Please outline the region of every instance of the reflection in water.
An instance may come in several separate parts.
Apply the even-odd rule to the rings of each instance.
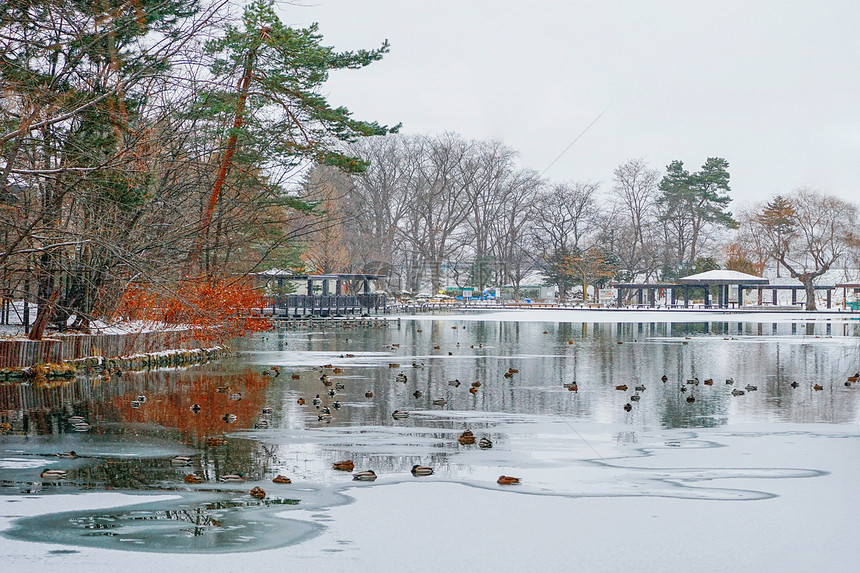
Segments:
[[[854,420],[860,388],[845,385],[846,377],[858,370],[858,324],[849,322],[761,323],[585,323],[464,321],[440,319],[396,322],[386,329],[336,329],[329,331],[276,331],[239,342],[248,352],[237,359],[187,369],[125,374],[108,382],[85,377],[52,389],[0,384],[0,417],[11,429],[1,440],[0,493],[105,489],[177,491],[187,496],[203,490],[214,496],[221,475],[239,473],[248,481],[234,489],[246,495],[252,481],[267,482],[279,472],[301,481],[344,487],[352,475],[330,469],[333,461],[353,458],[357,470],[374,469],[384,482],[387,476],[408,476],[413,464],[434,466],[437,478],[495,481],[497,468],[521,463],[513,453],[530,453],[536,444],[521,441],[515,426],[543,419],[571,430],[574,424],[621,424],[625,429],[612,431],[613,446],[641,447],[642,432],[717,427],[732,423],[838,423]],[[61,531],[68,543],[87,544],[81,537],[87,532],[122,538],[129,549],[182,551],[235,550],[245,542],[225,534],[227,521],[236,520],[260,544],[271,526],[285,520],[264,515],[272,502],[243,501],[237,506],[215,506],[208,504],[167,503],[155,507],[38,518],[38,532]],[[494,449],[480,452],[481,463],[456,438],[466,428],[493,441]],[[576,433],[574,442],[541,442],[544,453],[574,448],[573,459],[597,452]],[[66,479],[46,483],[38,474],[48,466],[68,471]],[[73,432],[71,422],[77,415],[93,427],[87,432]],[[205,480],[200,486],[186,485],[182,477],[193,472]],[[658,495],[696,495],[668,489],[661,481]],[[57,459],[56,452],[77,450],[79,459]],[[174,538],[207,540],[171,547]],[[750,384],[759,388],[737,397],[731,393]],[[272,364],[280,366],[280,376],[262,375]],[[394,409],[411,412],[407,419],[394,420]],[[189,457],[187,465],[171,462],[176,454]],[[309,534],[306,524],[296,527],[296,536]],[[319,417],[329,407],[332,419]],[[576,381],[576,392],[563,385]],[[223,445],[211,438],[226,435]]]

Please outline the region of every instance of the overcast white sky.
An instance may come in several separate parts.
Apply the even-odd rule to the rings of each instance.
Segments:
[[[336,72],[326,87],[332,104],[349,106],[356,118],[403,125],[403,134],[455,131],[468,138],[499,139],[520,152],[520,165],[542,171],[602,112],[606,113],[545,174],[551,179],[598,181],[608,190],[613,168],[630,158],[642,158],[661,172],[672,159],[683,160],[688,169],[695,170],[711,155],[729,160],[734,207],[808,185],[854,202],[860,198],[860,1],[643,1],[637,2],[510,0],[451,0],[418,2],[403,0],[312,0],[303,5],[279,3],[282,20],[291,26],[319,22],[326,43],[342,50],[377,47],[387,37],[392,51],[382,60],[362,70]]]

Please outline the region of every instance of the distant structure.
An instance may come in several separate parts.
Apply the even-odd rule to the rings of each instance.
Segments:
[[[274,269],[254,274],[260,285],[266,288],[269,303],[267,307],[274,316],[292,316],[299,317],[312,315],[327,316],[338,316],[358,314],[365,315],[387,312],[387,302],[385,293],[376,291],[378,284],[386,276],[375,274],[298,274],[291,271]]]

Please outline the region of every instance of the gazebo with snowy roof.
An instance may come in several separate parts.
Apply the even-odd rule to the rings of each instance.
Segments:
[[[717,286],[717,308],[727,308],[730,303],[730,287],[735,286],[737,290],[737,305],[742,307],[744,286],[756,286],[769,284],[769,279],[733,270],[711,270],[697,274],[679,278],[677,282],[685,288],[685,300],[690,286],[700,286],[704,288],[706,308],[712,306],[710,298],[710,287]]]

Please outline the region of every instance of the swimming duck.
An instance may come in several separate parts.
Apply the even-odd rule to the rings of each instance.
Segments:
[[[86,432],[90,430],[91,429],[91,425],[85,422],[77,422],[79,423],[72,424],[72,430],[78,432]]]
[[[225,414],[222,419],[227,423],[235,423],[237,420],[237,416],[234,414]]]
[[[757,386],[756,386],[749,384],[745,386],[745,390],[749,392],[758,390],[757,389]]]
[[[335,383],[335,389],[338,390],[343,390],[345,389],[345,385],[342,383]]]
[[[322,401],[319,394],[317,394],[313,399],[312,401],[313,405],[318,406],[323,403],[322,402]]]
[[[631,401],[636,402],[640,401],[641,397],[641,396],[637,394],[633,394],[630,398]]]
[[[520,372],[519,369],[513,368],[509,368],[508,372],[515,374]]]
[[[322,413],[318,415],[318,421],[329,423],[330,423],[332,419],[332,415],[329,413]]]
[[[844,384],[845,387],[851,387],[852,383],[851,381],[846,381]]]
[[[816,391],[820,391],[823,390],[823,386],[820,385],[816,383],[816,384],[813,385],[813,389]]]
[[[793,381],[790,385],[792,388],[796,388],[800,386],[800,385],[797,381]]]
[[[474,434],[469,430],[465,430],[458,438],[458,442],[462,445],[470,445],[475,444],[476,440]]]
[[[684,393],[685,392],[687,391],[687,387],[685,385],[681,385],[683,386],[680,386],[680,392]]]
[[[626,412],[630,412],[632,410],[632,406],[630,403],[626,403],[623,407],[623,408]]]
[[[67,471],[63,470],[55,469],[45,469],[39,474],[42,479],[56,480],[65,479],[67,476]]]
[[[337,367],[339,368],[335,368],[331,371],[335,374],[341,374],[344,372],[343,368],[341,368]]]
[[[365,395],[366,398],[373,398],[374,394],[372,391],[366,391],[364,395]]]
[[[297,404],[299,405],[303,405],[307,402],[306,401],[303,397],[299,397],[297,400]]]
[[[578,387],[576,382],[572,382],[570,383],[565,383],[563,386],[570,391],[578,391]]]
[[[689,403],[693,403],[695,402],[695,398],[694,395],[690,394],[692,395],[687,396],[686,401]]]
[[[396,420],[400,420],[405,419],[409,417],[409,413],[405,411],[397,410],[396,410],[392,413],[392,417]]]
[[[201,409],[202,409],[200,405],[195,403],[190,406],[190,409],[195,415],[199,413]]]
[[[419,398],[424,395],[423,394],[420,390],[415,390],[412,395],[416,398]]]
[[[427,476],[431,475],[435,472],[431,467],[423,466],[417,464],[413,466],[411,471],[412,475],[418,477],[423,476]]]
[[[689,385],[698,385],[699,383],[699,379],[696,377],[692,378],[694,379],[689,379],[685,382]]]
[[[337,400],[332,403],[332,407],[337,410],[338,408],[339,410],[342,406],[342,404],[338,401]]]
[[[398,363],[390,363],[388,364],[389,368],[399,368],[400,366],[400,364]]]
[[[732,390],[731,394],[734,396],[741,396],[745,394],[746,393],[742,390],[736,388]]]
[[[456,379],[454,380],[448,381],[448,385],[454,387],[459,387],[461,383],[458,379]]]
[[[509,379],[513,377],[513,373],[509,372],[505,372],[503,376],[508,379]]]
[[[367,470],[353,474],[353,481],[375,481],[377,478],[377,476],[373,470]]]
[[[493,447],[493,443],[492,442],[489,438],[483,437],[479,440],[478,444],[481,449],[489,449]]]
[[[413,362],[412,365],[413,368],[422,368],[424,367],[424,363]]]
[[[228,395],[228,399],[231,400],[237,401],[242,399],[242,394],[240,393],[232,393]]]
[[[847,380],[848,382],[852,382],[853,383],[858,381],[859,379],[860,381],[860,373],[856,373],[853,375],[848,377]]]
[[[195,474],[186,474],[183,479],[185,483],[196,484],[202,483],[206,480],[202,476]]]
[[[57,457],[67,459],[74,459],[78,457],[78,454],[74,451],[70,451],[68,452],[61,452],[56,454]]]
[[[521,482],[520,478],[501,475],[496,482],[500,485],[513,485],[520,484]]]
[[[661,381],[665,383],[666,381],[667,383],[668,379],[667,374],[666,376],[665,374],[661,376]]]
[[[473,395],[476,395],[478,392],[478,388],[476,387],[470,387],[468,391]]]
[[[334,397],[336,394],[336,390],[332,389],[328,391],[328,396],[330,397]]]
[[[334,462],[332,466],[335,470],[343,471],[347,471],[351,472],[354,468],[354,462],[351,460],[344,460],[342,461]]]
[[[216,447],[226,445],[227,441],[226,437],[222,436],[214,436],[210,437],[207,437],[205,441],[206,445],[212,447]]]
[[[644,392],[646,389],[647,388],[643,385],[638,385],[634,387],[634,390],[637,392]]]
[[[291,375],[291,379],[296,380],[300,379],[300,375],[296,373],[295,373]]]
[[[171,459],[171,464],[175,466],[186,466],[191,465],[192,461],[191,457],[185,456],[177,456]]]
[[[264,415],[268,415],[273,413],[273,408],[269,407],[264,407],[261,409],[261,413]]]
[[[729,378],[725,380],[725,384],[728,385],[733,385],[734,383],[734,382],[733,378]]]
[[[396,377],[396,382],[406,383],[408,380],[407,376],[402,372],[400,372]]]
[[[479,381],[476,381],[471,384],[472,387],[477,388],[481,387],[482,385],[483,384]]]
[[[626,391],[628,390],[628,386],[625,384],[621,385],[619,385],[615,386],[615,389],[621,391]]]
[[[707,379],[702,383],[705,385],[712,386],[714,383],[713,379]]]
[[[147,396],[143,395],[138,395],[136,399],[136,400],[142,404],[146,402],[147,400]]]
[[[238,474],[229,474],[221,476],[220,481],[223,483],[241,483],[245,481],[245,479],[242,474],[236,473]]]
[[[267,495],[265,491],[261,488],[258,486],[256,486],[250,490],[249,494],[253,497],[257,499],[264,499]]]
[[[291,484],[291,479],[287,477],[280,474],[273,478],[273,483],[282,484]]]
[[[266,420],[258,420],[254,425],[255,430],[256,429],[268,429],[269,427],[269,422]]]
[[[447,404],[447,400],[443,398],[433,399],[433,404],[439,406],[443,406]]]

